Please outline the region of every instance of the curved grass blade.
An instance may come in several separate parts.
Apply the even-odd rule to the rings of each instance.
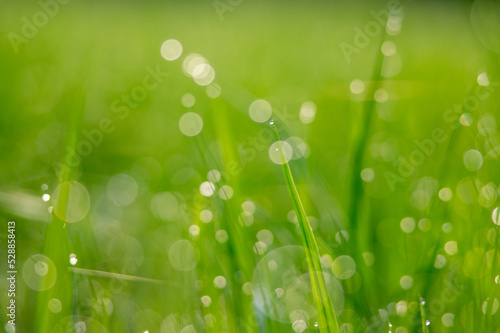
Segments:
[[[293,178],[290,167],[284,155],[280,139],[276,126],[271,121],[278,145],[278,150],[288,190],[293,203],[294,209],[296,213],[303,242],[303,247],[306,254],[308,268],[311,280],[312,287],[316,309],[318,314],[318,321],[320,332],[327,332],[340,333],[336,316],[325,285],[319,253],[316,241],[296,187]]]

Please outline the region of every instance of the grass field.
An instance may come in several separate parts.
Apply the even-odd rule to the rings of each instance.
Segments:
[[[136,332],[140,333],[249,332],[500,332],[500,203],[500,135],[498,131],[500,96],[500,6],[492,1],[252,1],[248,0],[109,2],[67,0],[3,1],[0,12],[0,154],[1,326],[6,332]]]

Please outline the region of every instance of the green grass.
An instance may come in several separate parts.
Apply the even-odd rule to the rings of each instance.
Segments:
[[[220,19],[211,2],[154,2],[136,3],[69,2],[15,54],[6,34],[21,33],[23,15],[29,19],[41,8],[37,2],[3,2],[0,14],[0,74],[0,195],[1,247],[8,240],[7,221],[16,221],[16,332],[175,332],[498,332],[500,288],[499,226],[492,215],[499,202],[500,113],[499,54],[493,51],[498,20],[489,21],[485,11],[471,14],[472,2],[430,2],[402,1],[403,17],[400,34],[376,33],[347,63],[339,44],[354,43],[356,31],[375,19],[369,13],[387,8],[388,2],[326,2],[242,1]],[[193,52],[205,57],[213,68],[221,94],[215,99],[183,72],[183,60]],[[186,112],[196,112],[203,120],[203,129],[194,136],[185,136],[178,122]],[[249,117],[249,105],[258,98],[272,104],[272,117],[258,124]],[[177,39],[184,48],[176,61],[164,61],[159,49],[166,39]],[[7,323],[7,259],[2,261],[1,327]],[[159,69],[158,83],[135,103],[121,98],[155,81],[147,75]],[[301,110],[305,102],[315,103],[315,119],[308,122]],[[354,79],[365,83],[359,95],[350,91]],[[195,98],[194,106],[181,104],[187,93]],[[396,55],[381,54],[391,46],[394,42]],[[410,171],[400,169],[419,158]],[[291,160],[287,154],[287,143],[294,147]],[[277,156],[269,147],[279,140]]]

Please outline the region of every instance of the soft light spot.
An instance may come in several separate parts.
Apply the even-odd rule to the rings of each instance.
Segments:
[[[86,333],[87,331],[86,323],[84,321],[80,321],[75,323],[75,332],[78,333]]]
[[[253,224],[254,220],[254,216],[250,213],[246,211],[244,211],[240,214],[239,219],[240,223],[241,223],[248,227],[249,226]]]
[[[479,74],[477,78],[477,83],[482,86],[489,86],[490,84],[490,82],[487,73],[483,72]]]
[[[183,60],[182,67],[183,70],[186,75],[193,78],[196,77],[201,77],[204,73],[206,76],[206,73],[208,62],[204,57],[198,54],[192,53],[194,54],[190,54]]]
[[[459,121],[460,122],[462,126],[467,127],[471,126],[471,125],[473,121],[471,114],[465,113],[460,116]]]
[[[299,116],[302,123],[307,124],[311,123],[314,121],[317,109],[316,104],[310,101],[305,101],[301,106]]]
[[[332,271],[335,276],[339,279],[347,279],[353,276],[356,270],[356,264],[354,260],[354,259],[347,255],[344,255],[337,257],[334,261],[332,265]]]
[[[303,157],[307,157],[309,154],[309,147],[301,138],[297,137],[291,137],[286,140],[286,142],[290,144],[293,150],[293,152],[292,159],[295,160],[299,159]]]
[[[255,253],[259,255],[263,255],[267,250],[267,244],[261,241],[259,241],[254,244],[254,248],[253,248]]]
[[[200,219],[203,223],[208,223],[212,221],[213,217],[213,213],[209,210],[202,210],[199,215]]]
[[[477,128],[480,135],[486,137],[492,136],[495,135],[496,131],[496,118],[489,114],[483,114],[477,124]]]
[[[232,187],[228,185],[223,185],[219,190],[219,195],[222,200],[227,200],[231,199],[234,193]]]
[[[278,299],[282,298],[284,294],[284,290],[281,288],[276,288],[275,290],[275,294]]]
[[[162,57],[166,60],[168,61],[172,61],[177,59],[181,56],[182,52],[182,44],[178,41],[174,39],[169,39],[164,42],[161,46],[160,52]]]
[[[436,260],[434,264],[434,267],[438,269],[439,269],[445,266],[447,262],[446,257],[443,257],[445,256],[439,254],[438,256],[437,254]]]
[[[447,254],[450,255],[454,255],[458,253],[458,249],[457,242],[455,241],[450,241],[446,243],[445,242],[444,248]]]
[[[481,278],[485,275],[488,270],[488,264],[486,254],[484,248],[474,248],[466,252],[464,260],[463,265],[463,271],[465,276],[473,279],[477,279]]]
[[[130,176],[126,174],[117,174],[110,178],[107,185],[107,195],[111,202],[112,202],[117,206],[126,206],[131,204],[136,198],[138,194],[139,187],[135,179]]]
[[[56,298],[51,298],[53,299],[49,300],[48,305],[49,310],[53,313],[57,313],[61,312],[62,308],[62,304],[60,300]]]
[[[256,236],[258,240],[267,244],[267,245],[271,245],[273,242],[274,237],[272,232],[266,229],[263,229],[259,231]]]
[[[391,56],[395,54],[396,52],[396,45],[391,41],[386,41],[382,44],[381,48],[381,52],[386,56]]]
[[[201,194],[206,197],[212,196],[215,191],[214,183],[206,181],[201,184],[199,189]]]
[[[210,182],[215,183],[219,182],[221,179],[221,174],[218,170],[212,169],[214,170],[210,170],[207,175],[207,178]]]
[[[492,215],[492,220],[495,225],[500,225],[500,207],[497,207],[493,210]]]
[[[374,94],[374,97],[375,101],[379,103],[383,103],[387,101],[389,97],[389,96],[388,92],[384,89],[380,88],[382,89],[378,89]]]
[[[442,316],[441,320],[443,324],[443,326],[448,327],[452,327],[454,323],[454,319],[455,315],[452,313],[446,313]]]
[[[206,295],[201,297],[201,301],[204,307],[209,307],[211,303],[212,302],[210,297]]]
[[[214,280],[213,282],[215,287],[220,288],[218,289],[223,289],[226,285],[226,279],[222,276],[217,276]]]
[[[191,93],[187,93],[183,95],[181,99],[181,102],[184,107],[188,108],[192,107],[195,103],[195,99],[194,95],[190,94]]]
[[[293,156],[293,149],[291,145],[287,142],[285,141],[276,141],[270,146],[269,151],[269,156],[272,162],[276,164],[284,164],[290,161]]]
[[[478,150],[472,149],[464,153],[463,157],[463,161],[465,166],[467,170],[472,171],[476,171],[480,169],[483,163],[483,156]]]
[[[178,215],[179,203],[176,197],[172,193],[166,192],[162,192],[164,193],[159,193],[155,194],[151,200],[150,207],[152,212],[155,217],[161,220],[166,221],[170,221],[175,219]]]
[[[375,258],[374,254],[370,252],[364,252],[362,255],[365,262],[366,266],[370,267],[371,266],[374,264]]]
[[[499,302],[497,298],[493,298],[492,300],[489,298],[485,300],[482,305],[482,310],[483,314],[488,315],[494,315],[497,311],[499,307]]]
[[[402,18],[400,16],[390,15],[389,16],[386,26],[386,30],[387,34],[393,36],[399,34],[399,33],[401,29]]]
[[[442,228],[443,232],[448,233],[450,233],[452,231],[452,227],[453,228],[451,223],[447,222],[442,225]]]
[[[353,94],[359,94],[363,93],[365,89],[365,85],[364,82],[358,79],[354,79],[350,84],[350,89]]]
[[[447,202],[451,200],[452,198],[452,191],[450,188],[446,187],[440,190],[438,194],[440,199],[443,201]]]
[[[54,209],[53,210],[56,216],[63,221],[71,223],[80,221],[86,216],[90,208],[90,196],[84,185],[76,181],[67,181],[69,182],[64,182],[57,186],[52,195],[52,200]]]
[[[494,184],[490,183],[480,188],[482,189],[479,190],[479,195],[478,200],[479,204],[483,207],[488,208],[494,205],[497,200],[497,190]]]
[[[343,333],[352,333],[354,332],[354,328],[352,324],[348,323],[345,323],[340,326],[340,332]]]
[[[243,292],[247,295],[252,295],[253,291],[253,288],[252,283],[248,282],[247,282],[243,284],[242,288]]]
[[[208,97],[214,99],[220,96],[221,94],[221,89],[220,85],[216,83],[212,83],[206,87],[206,93]]]
[[[189,232],[192,237],[195,238],[198,236],[199,236],[200,230],[200,228],[196,225],[191,225],[189,229]]]
[[[181,117],[179,121],[179,128],[182,134],[191,137],[198,135],[202,131],[203,127],[203,120],[201,116],[194,112],[188,112]]]
[[[366,182],[372,182],[375,176],[375,173],[373,169],[371,168],[366,168],[362,170],[360,175],[361,175],[362,180]]]
[[[187,271],[191,270],[197,266],[199,259],[198,251],[193,244],[189,241],[184,239],[180,239],[175,242],[169,247],[168,252],[168,257],[171,264],[174,268],[180,271]]]
[[[406,301],[401,301],[397,303],[396,304],[396,311],[398,315],[402,317],[406,315],[408,310],[408,305]]]
[[[297,320],[295,320],[292,325],[292,330],[293,328],[294,332],[300,333],[304,332],[307,328],[307,325],[305,321],[301,319]]]
[[[215,78],[215,71],[211,65],[207,64],[200,64],[195,68],[194,72],[195,72],[193,76],[194,82],[200,86],[207,86],[211,84],[214,80]]]
[[[271,118],[272,112],[272,107],[270,103],[265,100],[261,99],[259,99],[252,102],[249,107],[249,115],[252,120],[258,123],[262,123],[267,121]]]
[[[413,278],[410,276],[406,275],[406,276],[401,277],[400,282],[401,287],[406,290],[411,288],[413,285]]]
[[[430,220],[426,218],[422,218],[418,223],[418,226],[421,231],[426,232],[430,231],[432,226],[432,224]]]
[[[414,231],[416,224],[415,220],[413,218],[409,217],[406,217],[402,219],[400,223],[400,227],[404,233],[410,233]]]
[[[50,195],[48,194],[43,194],[42,196],[42,200],[45,202],[49,201],[50,199]]]
[[[424,210],[428,208],[430,204],[431,198],[431,196],[428,191],[424,190],[416,190],[411,194],[410,198],[410,202],[413,207],[419,210]]]
[[[349,241],[349,236],[350,238],[348,231],[344,230],[340,230],[342,231],[337,232],[335,236],[336,241],[340,244],[342,244]],[[296,220],[296,217],[295,218]]]
[[[22,269],[22,276],[27,285],[32,289],[36,291],[44,291],[49,289],[53,287],[56,281],[57,277],[57,272],[56,267],[52,261],[47,257],[41,254],[37,254],[28,258],[24,263]]]
[[[216,240],[220,243],[224,243],[227,242],[228,238],[228,235],[226,231],[224,230],[218,230],[215,235]]]
[[[256,207],[254,203],[252,201],[248,200],[244,202],[243,202],[241,206],[243,210],[243,211],[247,212],[251,214],[254,214],[256,209]]]

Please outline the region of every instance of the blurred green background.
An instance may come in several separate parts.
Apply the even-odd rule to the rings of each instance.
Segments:
[[[0,1],[0,88],[0,211],[2,248],[7,248],[7,221],[16,221],[16,332],[335,332],[319,323],[297,218],[275,148],[274,121],[319,249],[325,283],[342,332],[499,332],[500,267],[498,210],[500,137],[498,130],[500,91],[500,9],[497,3],[484,0],[468,1],[209,1],[115,2],[46,1]],[[8,323],[9,282],[2,277],[2,328],[13,333]],[[7,250],[0,266],[7,277]]]

